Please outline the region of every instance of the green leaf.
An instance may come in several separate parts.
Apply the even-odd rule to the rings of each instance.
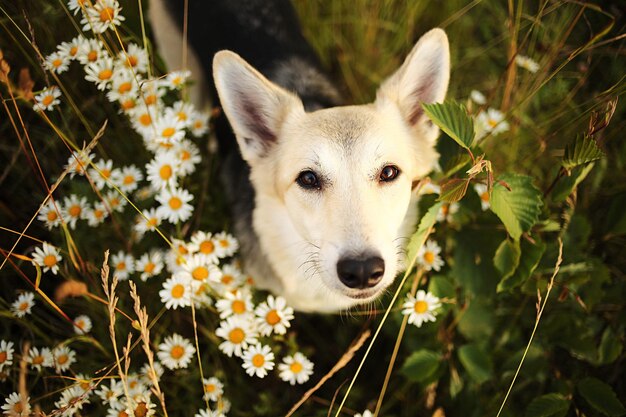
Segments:
[[[573,189],[579,185],[587,176],[594,167],[596,163],[592,163],[584,166],[579,166],[572,169],[568,176],[561,178],[552,191],[552,199],[556,202],[563,202],[572,193]]]
[[[472,344],[468,344],[460,347],[458,350],[458,354],[459,360],[470,376],[474,380],[479,384],[481,384],[492,378],[493,366],[490,358],[478,345]]]
[[[445,276],[439,275],[431,276],[428,287],[428,291],[434,295],[439,298],[455,298],[455,288],[452,280]]]
[[[525,417],[557,417],[564,416],[567,412],[570,405],[568,400],[562,395],[558,393],[551,393],[538,397],[531,401],[526,410]]]
[[[492,304],[488,304],[485,299],[473,299],[464,313],[461,313],[458,326],[459,332],[465,337],[470,340],[477,340],[475,341],[485,340],[491,337],[494,331],[494,321],[495,323],[494,309]]]
[[[422,382],[427,380],[433,376],[438,369],[441,359],[441,355],[435,352],[425,349],[421,349],[414,352],[407,358],[402,367],[401,372],[410,380],[416,382]]]
[[[566,146],[562,163],[562,165],[565,169],[570,170],[575,167],[600,159],[605,155],[602,152],[594,139],[586,135],[579,135],[574,142]]]
[[[430,230],[437,221],[437,216],[444,203],[443,202],[439,202],[430,207],[421,220],[417,231],[412,236],[407,247],[407,257],[410,263],[409,267],[412,267],[412,264],[415,260],[419,249],[423,246],[430,231]]]
[[[509,239],[505,239],[496,250],[493,261],[496,268],[502,276],[500,280],[504,280],[513,275],[520,262],[521,250],[519,241],[510,241]]]
[[[609,327],[604,331],[598,350],[598,364],[602,365],[609,364],[615,361],[619,357],[622,352],[623,346],[619,339],[614,335],[613,331]]]
[[[441,185],[441,191],[439,196],[438,201],[452,202],[456,202],[462,199],[465,195],[470,181],[466,178],[467,179],[452,179],[448,181]]]
[[[522,233],[529,231],[531,227],[535,224],[541,211],[542,201],[542,194],[532,183],[532,178],[527,176],[512,174],[503,174],[499,180],[507,184],[510,190],[499,182],[494,185],[490,199],[491,210],[499,217],[505,226],[508,232],[515,240],[519,240]]]
[[[521,254],[517,268],[514,273],[506,277],[503,277],[498,285],[497,290],[499,292],[509,290],[517,287],[523,284],[531,275],[537,267],[545,251],[546,247],[544,243],[539,241],[535,244],[525,239],[521,241]]]
[[[621,416],[626,414],[626,410],[619,400],[611,387],[605,383],[595,378],[590,377],[584,379],[579,382],[577,388],[582,397],[595,409],[603,414],[610,416]]]
[[[471,147],[475,133],[472,118],[468,116],[467,112],[464,106],[453,101],[447,101],[444,103],[434,103],[430,104],[422,103],[422,107],[429,118],[440,128],[462,147],[468,149]]]

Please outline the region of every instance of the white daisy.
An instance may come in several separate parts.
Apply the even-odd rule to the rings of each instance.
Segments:
[[[13,363],[13,354],[14,350],[13,348],[14,344],[10,341],[0,340],[0,373],[5,372],[5,368],[9,368]]]
[[[86,334],[90,332],[92,328],[92,322],[88,315],[79,315],[74,319],[73,323],[76,334],[82,335]]]
[[[230,292],[239,287],[243,284],[244,277],[240,269],[232,263],[230,264],[226,264],[221,267],[222,276],[221,275],[219,284],[216,287],[217,292],[221,294],[223,293]]]
[[[196,231],[192,236],[188,245],[188,250],[192,253],[196,253],[203,256],[208,262],[217,264],[219,261],[216,250],[217,248],[216,242],[211,233],[202,231]]]
[[[154,121],[157,117],[157,109],[147,106],[140,102],[133,105],[135,106],[128,110],[128,114],[134,130],[145,138],[153,137],[155,130],[155,126]],[[147,146],[150,143],[146,143]],[[154,150],[150,149],[154,152]]]
[[[166,253],[165,260],[167,268],[172,274],[176,273],[182,270],[182,266],[186,261],[187,258],[190,253],[186,243],[182,240],[171,237],[170,240],[173,246]]]
[[[308,381],[313,372],[314,364],[299,351],[292,356],[288,356],[284,358],[282,363],[278,365],[279,376],[283,381],[288,382],[292,385],[298,384],[302,384]]]
[[[432,240],[428,240],[419,250],[417,256],[417,262],[427,271],[434,270],[439,271],[444,264],[444,262],[439,255],[441,248],[436,242]]]
[[[353,417],[374,417],[374,415],[371,411],[367,410],[365,410],[362,414],[360,413],[355,414]]]
[[[79,51],[80,45],[82,41],[81,36],[73,38],[70,42],[63,42],[57,46],[57,50],[60,55],[66,58],[70,61],[76,59]]]
[[[93,207],[89,207],[86,209],[85,216],[89,225],[90,226],[95,227],[103,223],[105,219],[109,216],[106,205],[101,201],[97,201],[99,202],[95,202]]]
[[[120,51],[117,59],[118,65],[131,69],[132,69],[135,74],[142,74],[147,72],[148,66],[148,55],[145,49],[134,43],[129,43],[126,47],[126,51]]]
[[[504,114],[496,109],[490,108],[485,111],[481,111],[476,115],[475,126],[476,138],[480,139],[484,137],[488,134],[496,135],[509,130],[509,124],[504,118]]]
[[[69,58],[58,51],[56,51],[45,57],[45,61],[44,64],[46,69],[53,73],[59,74],[65,71],[69,68]]]
[[[539,69],[539,64],[528,56],[518,55],[515,58],[515,64],[520,67],[527,70],[532,73],[536,73]]]
[[[145,363],[142,367],[140,371],[140,376],[142,381],[145,385],[150,386],[153,384],[153,380],[152,375],[154,375],[159,382],[164,373],[164,369],[160,362],[154,360],[152,369],[149,363]]]
[[[437,222],[452,222],[454,214],[458,212],[460,206],[458,202],[453,202],[451,203],[447,203],[442,205],[437,215]]]
[[[102,404],[109,405],[117,404],[119,400],[123,395],[123,383],[118,380],[110,379],[108,387],[105,383],[101,383],[95,393],[101,400]]]
[[[238,316],[232,316],[220,322],[220,326],[216,331],[216,335],[226,340],[219,345],[219,349],[221,350],[230,357],[234,354],[241,357],[243,349],[246,349],[251,344],[257,343],[257,335],[255,330],[253,327],[253,322],[245,318]]]
[[[208,409],[204,410],[198,410],[200,411],[193,416],[195,417],[226,417],[226,415],[222,412],[218,410],[211,410]]]
[[[161,219],[157,212],[157,208],[150,208],[150,209],[142,211],[142,215],[137,215],[135,224],[133,228],[141,238],[147,232],[156,230],[161,224]]]
[[[143,173],[134,165],[130,165],[121,168],[121,169],[116,171],[115,175],[113,175],[112,179],[116,186],[118,186],[122,192],[129,193],[137,189],[139,182],[143,180]]]
[[[85,80],[95,83],[98,90],[104,91],[111,83],[114,73],[114,63],[112,58],[108,57],[99,59],[95,62],[89,63],[85,68]]]
[[[262,378],[266,376],[269,370],[274,369],[274,355],[269,346],[257,343],[257,344],[248,348],[242,355],[243,362],[242,366],[246,371],[247,374],[251,376],[255,375],[260,378]]]
[[[87,396],[91,396],[94,392],[95,386],[94,380],[90,377],[84,374],[80,373],[74,377],[77,387],[79,387],[83,394],[87,394]]]
[[[111,211],[122,212],[125,206],[127,205],[128,201],[120,195],[118,191],[114,190],[111,190],[105,194],[104,199],[105,203]]]
[[[32,108],[36,111],[49,111],[54,109],[54,107],[60,103],[59,97],[61,96],[61,92],[59,88],[55,86],[51,86],[53,87],[46,88],[34,97],[35,99],[35,103]]]
[[[220,232],[214,236],[214,240],[216,243],[216,253],[219,258],[229,257],[235,254],[239,247],[237,240],[231,235],[225,232]]]
[[[154,128],[151,133],[152,133],[151,141],[158,144],[173,145],[183,139],[185,135],[184,129],[185,125],[183,122],[179,121],[176,115],[167,113],[158,118],[154,124]]]
[[[52,351],[52,355],[54,359],[54,365],[56,369],[57,373],[60,373],[69,369],[69,368],[76,360],[76,352],[72,350],[66,346],[61,346],[56,348]]]
[[[47,242],[43,242],[42,247],[36,247],[32,255],[32,263],[37,265],[41,267],[44,273],[50,271],[56,275],[59,269],[59,263],[62,259],[57,248]]]
[[[224,318],[232,316],[246,316],[252,314],[254,308],[251,294],[247,291],[236,290],[234,293],[228,292],[224,293],[224,297],[216,302],[216,307],[220,314],[220,318],[224,319]]]
[[[273,295],[268,295],[267,300],[261,303],[255,310],[255,314],[257,318],[257,324],[261,335],[268,336],[273,332],[277,334],[285,334],[289,326],[290,328],[290,320],[294,319],[293,309],[287,306],[285,299],[279,296],[275,298]]]
[[[172,106],[165,109],[165,115],[166,117],[178,120],[183,126],[185,128],[189,127],[191,122],[191,118],[195,110],[192,104],[181,100],[176,102]]]
[[[21,318],[31,313],[31,309],[35,304],[34,298],[35,294],[31,292],[26,292],[19,295],[17,299],[11,304],[11,311],[15,317]]]
[[[159,345],[157,354],[161,363],[170,370],[187,367],[196,351],[190,341],[177,334],[172,334],[174,335],[165,338],[164,342]]]
[[[481,204],[481,208],[484,212],[490,208],[490,196],[487,185],[479,183],[474,185],[474,189],[479,196]]]
[[[205,378],[201,381],[203,381],[203,389],[204,393],[203,398],[204,401],[218,401],[221,396],[222,396],[223,392],[223,383],[219,379],[215,377]]]
[[[472,90],[470,93],[470,99],[474,102],[479,105],[483,105],[486,104],[487,100],[483,93],[477,90]]]
[[[213,264],[207,261],[205,257],[199,254],[195,254],[187,257],[185,262],[182,265],[182,269],[179,273],[184,275],[194,284],[214,282],[215,283],[219,282],[221,275],[221,271]]]
[[[191,71],[187,70],[181,70],[177,71],[173,71],[167,74],[163,84],[171,89],[178,89],[182,87],[191,75]]]
[[[127,280],[130,274],[132,274],[135,270],[134,260],[132,256],[128,254],[123,251],[119,251],[119,252],[111,256],[111,263],[114,269],[114,273],[120,281]]]
[[[30,399],[29,397],[24,398],[22,395],[16,392],[12,392],[9,396],[5,398],[5,403],[1,406],[3,416],[8,417],[27,417],[31,415],[31,407],[29,403]]]
[[[138,94],[139,86],[137,82],[136,76],[131,70],[121,67],[115,67],[115,69],[111,81],[110,89],[107,93],[107,99],[111,102],[117,102],[115,101],[123,102],[128,97],[132,97],[136,98]]]
[[[86,219],[86,210],[88,207],[87,199],[83,196],[79,197],[75,194],[71,194],[69,197],[65,197],[62,204],[63,210],[63,219],[68,225],[71,229],[75,229],[76,223],[79,219]]]
[[[62,416],[74,416],[80,409],[82,411],[83,405],[91,403],[89,399],[88,400],[88,395],[83,392],[78,386],[75,385],[68,388],[63,391],[59,400],[55,404],[56,408],[62,411]]]
[[[148,279],[160,274],[164,267],[163,260],[163,256],[161,252],[157,251],[153,251],[143,254],[135,263],[135,272],[140,273],[140,277],[143,282],[147,281]]]
[[[69,0],[68,3],[68,9],[73,12],[74,15],[78,14],[78,12],[83,10],[83,8],[90,7],[90,2],[87,0]]]
[[[125,19],[125,17],[121,15],[121,8],[117,0],[98,0],[92,2],[92,7],[85,8],[81,22],[83,31],[91,30],[95,33],[102,33],[114,26],[119,26]]]
[[[98,190],[102,190],[111,178],[114,171],[113,168],[113,161],[101,159],[95,163],[94,167],[87,169],[90,177],[96,186]]]
[[[200,152],[198,148],[194,143],[187,139],[183,139],[178,143],[173,146],[172,151],[177,158],[178,166],[178,173],[183,177],[192,174],[195,170],[197,165],[201,160]]]
[[[104,44],[98,39],[88,39],[81,36],[79,39],[79,49],[76,58],[80,63],[82,65],[86,65],[96,62],[100,59],[105,58],[109,55],[104,48]]]
[[[52,353],[50,349],[46,347],[41,348],[41,350],[35,347],[31,347],[28,353],[26,358],[26,362],[34,369],[38,371],[42,371],[42,367],[54,367],[54,358]]]
[[[42,207],[38,215],[37,219],[45,223],[48,230],[52,230],[52,228],[56,227],[61,224],[61,219],[60,206],[54,204],[53,200],[49,200],[46,205]]]
[[[429,181],[424,185],[420,187],[419,192],[420,195],[437,194],[438,196],[441,192],[441,189],[439,185],[433,183],[433,182]]]
[[[424,290],[419,290],[414,298],[411,294],[407,294],[407,298],[403,306],[402,315],[408,315],[408,323],[413,324],[417,327],[421,327],[423,323],[431,321],[436,321],[435,315],[438,313],[435,311],[441,307],[440,300],[429,292],[427,294]]]
[[[191,300],[192,290],[191,283],[186,276],[179,273],[177,273],[165,281],[163,285],[163,289],[159,291],[159,296],[167,309],[176,309],[179,307],[187,307],[191,305]]]
[[[161,205],[158,207],[157,212],[161,218],[166,219],[173,224],[184,221],[190,218],[193,212],[193,206],[189,202],[193,200],[193,195],[181,188],[174,187],[170,190],[166,188],[156,195],[156,199]]]
[[[209,121],[210,115],[207,113],[201,113],[196,111],[192,114],[189,126],[192,134],[195,137],[200,137],[204,135],[208,132],[209,128]]]
[[[93,154],[82,151],[73,151],[71,156],[69,158],[67,163],[64,167],[72,179],[76,173],[77,174],[82,176],[86,174],[85,173],[94,156]]]
[[[156,190],[161,190],[168,187],[171,188],[177,185],[179,160],[173,152],[158,152],[155,156],[146,166],[147,179],[152,187]]]

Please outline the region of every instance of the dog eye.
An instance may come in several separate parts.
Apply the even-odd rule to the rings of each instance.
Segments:
[[[390,182],[396,179],[400,172],[399,168],[393,165],[387,165],[382,169],[380,174],[379,179],[382,182]]]
[[[308,170],[306,171],[302,171],[298,176],[296,180],[299,186],[305,189],[320,189],[321,185],[316,173],[312,171]]]

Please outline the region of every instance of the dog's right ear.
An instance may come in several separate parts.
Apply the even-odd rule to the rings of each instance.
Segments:
[[[224,111],[236,135],[243,158],[251,164],[266,155],[273,145],[277,142],[280,129],[287,116],[294,111],[305,112],[300,98],[272,83],[238,55],[230,51],[220,51],[215,56],[213,62],[213,72],[216,88]]]

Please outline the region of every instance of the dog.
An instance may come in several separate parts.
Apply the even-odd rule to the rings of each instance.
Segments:
[[[448,86],[450,70],[448,39],[442,29],[432,29],[419,39],[401,66],[381,84],[372,103],[364,105],[344,105],[341,92],[324,72],[316,55],[302,34],[295,11],[288,0],[188,0],[188,11],[184,13],[184,0],[152,0],[150,13],[156,39],[165,60],[175,70],[182,43],[181,29],[187,15],[188,39],[192,54],[188,60],[196,78],[207,84],[206,91],[212,102],[221,105],[224,114],[215,120],[214,130],[218,143],[224,188],[232,204],[235,234],[239,241],[243,266],[259,286],[285,298],[291,307],[304,312],[331,312],[374,301],[405,267],[404,247],[415,227],[417,204],[416,185],[438,162],[435,146],[439,131],[424,114],[421,103],[443,102]]]

